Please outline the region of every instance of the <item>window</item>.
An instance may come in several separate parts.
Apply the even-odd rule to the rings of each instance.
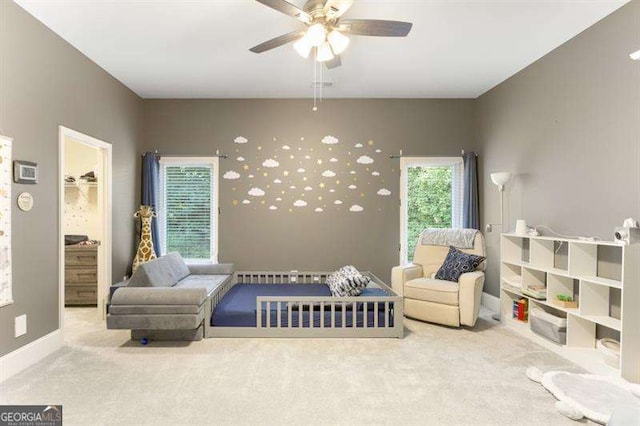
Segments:
[[[159,216],[160,234],[162,254],[174,251],[179,252],[187,263],[217,263],[217,225],[218,201],[217,178],[218,158],[191,158],[163,157],[160,161],[160,197]]]
[[[426,228],[462,228],[463,192],[463,159],[459,157],[422,157],[418,158],[401,158],[401,222],[400,263],[412,262],[416,243],[421,232]]]

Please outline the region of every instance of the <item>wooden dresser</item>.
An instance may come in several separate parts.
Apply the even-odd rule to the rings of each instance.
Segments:
[[[65,306],[78,305],[97,305],[98,248],[99,244],[91,245],[70,245],[65,247]]]

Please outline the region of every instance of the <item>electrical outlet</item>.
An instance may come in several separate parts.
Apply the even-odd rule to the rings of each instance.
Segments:
[[[27,332],[27,318],[26,314],[25,314],[15,317],[15,336],[16,338],[26,334]]]
[[[485,232],[489,233],[492,232],[492,226],[491,224],[487,224],[485,227]]]

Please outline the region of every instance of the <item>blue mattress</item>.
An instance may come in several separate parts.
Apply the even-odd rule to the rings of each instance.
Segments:
[[[256,296],[332,296],[327,284],[248,284],[238,283],[220,300],[211,317],[211,325],[221,327],[256,327]],[[326,307],[324,312],[320,312],[320,307],[316,306],[312,315],[307,304],[302,310],[295,306],[292,312],[292,327],[299,327],[302,320],[302,327],[309,327],[312,316],[314,327],[321,327],[321,316],[324,316],[325,327],[330,327],[331,315],[330,308]],[[347,305],[344,317],[346,327],[353,327],[354,315],[357,327],[364,327],[365,316],[368,327],[373,327],[375,320],[374,307],[375,303],[369,302],[367,306],[367,314],[364,313],[364,302],[356,305],[355,316],[351,305]],[[277,303],[271,303],[269,315],[267,315],[265,302],[262,308],[262,327],[266,326],[268,319],[271,323],[271,327],[277,327]],[[285,303],[281,303],[281,327],[288,327],[288,308]],[[363,296],[379,296],[388,294],[383,290],[378,288],[368,288],[363,291]],[[342,327],[343,316],[341,308],[336,307],[335,318],[335,327]],[[378,322],[379,326],[384,326],[384,303],[379,303]],[[391,318],[389,326],[393,326],[393,318]],[[390,307],[393,308],[393,303],[389,302]]]

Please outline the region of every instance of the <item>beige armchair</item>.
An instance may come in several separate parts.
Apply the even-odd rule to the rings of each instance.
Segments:
[[[413,264],[399,266],[392,268],[392,287],[397,294],[404,296],[404,312],[407,317],[457,327],[461,325],[474,326],[478,316],[481,302],[481,298],[485,277],[483,272],[486,266],[486,261],[482,262],[477,271],[463,274],[457,283],[433,278],[445,259],[449,250],[448,246],[422,245],[418,241],[413,260]],[[460,249],[464,252],[481,256],[485,256],[485,245],[483,235],[478,231],[472,249]]]

